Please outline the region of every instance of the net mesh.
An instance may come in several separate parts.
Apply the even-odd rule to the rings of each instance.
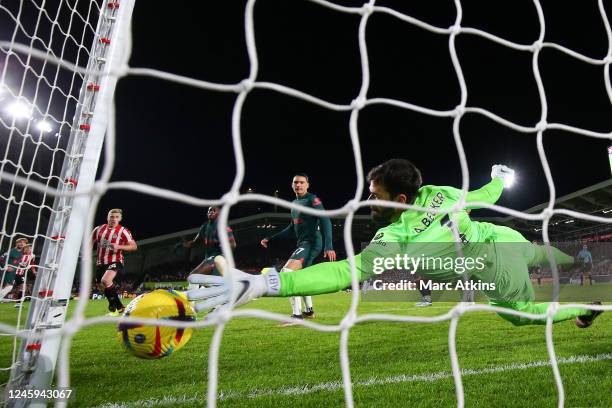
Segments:
[[[449,27],[438,27],[387,7],[376,6],[373,0],[360,7],[347,7],[321,0],[310,0],[315,4],[338,12],[360,15],[358,41],[361,63],[362,82],[355,98],[346,104],[337,104],[277,83],[258,81],[258,57],[254,28],[254,0],[246,3],[244,24],[250,69],[248,77],[235,84],[214,83],[152,69],[122,66],[119,71],[109,73],[118,76],[146,76],[212,91],[233,93],[237,95],[233,109],[232,128],[236,174],[230,191],[220,199],[203,199],[135,182],[109,182],[114,158],[114,115],[110,119],[107,136],[105,168],[100,179],[89,193],[95,199],[87,222],[90,231],[98,198],[108,189],[126,189],[197,206],[224,204],[219,219],[220,232],[226,229],[230,206],[240,202],[256,200],[315,215],[345,216],[344,242],[349,260],[355,253],[351,238],[353,217],[357,210],[373,203],[359,200],[365,184],[357,123],[361,109],[376,104],[389,105],[431,116],[452,118],[454,139],[462,172],[462,189],[465,195],[469,188],[468,165],[458,126],[466,113],[484,116],[513,130],[535,136],[539,155],[550,193],[547,207],[536,215],[486,203],[472,204],[524,219],[541,221],[543,242],[549,242],[548,228],[551,217],[558,214],[599,223],[611,223],[612,219],[554,207],[555,188],[543,143],[543,132],[556,129],[587,137],[612,139],[612,132],[604,133],[560,123],[549,123],[547,119],[547,99],[539,69],[539,55],[544,48],[551,48],[585,63],[601,67],[603,85],[612,104],[612,89],[609,70],[612,62],[612,33],[602,0],[598,0],[598,10],[606,32],[608,48],[605,58],[594,59],[557,44],[545,41],[545,18],[539,1],[533,1],[539,20],[539,35],[529,44],[516,43],[478,29],[462,26],[462,3],[457,0],[455,23]],[[39,232],[44,214],[53,211],[46,195],[27,196],[31,185],[39,191],[48,191],[62,182],[51,169],[34,171],[37,158],[46,155],[53,164],[66,154],[63,134],[71,130],[68,119],[74,112],[66,102],[62,112],[54,112],[49,99],[61,97],[76,102],[75,86],[65,86],[62,75],[71,78],[70,85],[83,79],[87,50],[83,45],[94,35],[91,14],[99,11],[96,2],[85,11],[79,11],[68,1],[60,3],[70,11],[71,23],[80,25],[82,36],[76,38],[72,29],[66,31],[56,28],[57,21],[66,17],[41,10],[34,1],[29,6],[39,9],[39,19],[32,30],[20,17],[20,13],[0,4],[2,15],[9,18],[15,27],[13,37],[0,43],[0,48],[6,57],[2,80],[10,69],[19,71],[23,80],[9,89],[10,97],[23,99],[45,109],[35,108],[34,116],[49,118],[58,131],[52,143],[40,133],[31,132],[36,120],[0,122],[8,135],[0,176],[14,180],[3,194],[4,224],[2,239],[11,242],[18,233],[34,239],[50,239]],[[243,195],[239,192],[245,173],[240,130],[243,104],[253,89],[266,89],[293,98],[298,98],[330,110],[350,112],[349,130],[354,156],[357,183],[354,198],[341,208],[323,211],[299,207],[285,201],[258,194]],[[448,37],[448,48],[461,93],[460,98],[453,110],[437,110],[402,100],[367,97],[370,79],[366,32],[369,20],[376,14],[385,14],[434,34]],[[538,123],[518,124],[486,109],[467,105],[468,90],[455,44],[458,35],[479,36],[498,45],[531,54],[533,72],[540,100],[541,114]],[[354,406],[348,349],[349,330],[357,324],[370,321],[385,321],[425,323],[449,320],[448,344],[458,406],[464,406],[462,375],[456,349],[456,329],[462,314],[476,311],[493,311],[531,318],[546,318],[546,345],[557,388],[559,406],[563,406],[565,394],[554,349],[552,318],[559,309],[578,306],[553,302],[545,315],[535,315],[484,305],[457,304],[446,314],[432,318],[383,314],[358,314],[359,293],[354,264],[352,297],[350,309],[339,325],[324,325],[308,322],[302,324],[316,331],[340,332],[340,357],[346,406]],[[238,315],[285,321],[287,317],[260,310],[242,309],[222,311],[215,320],[196,322],[192,327],[214,326],[214,333],[210,346],[208,372],[208,406],[213,407],[217,404],[218,362],[222,335],[227,322]],[[70,384],[68,359],[72,336],[85,325],[111,321],[112,318],[85,319],[84,312],[88,296],[82,296],[74,314],[61,331],[64,337],[60,354],[57,385],[65,387]],[[30,230],[18,226],[24,215],[11,216],[10,207],[17,214],[25,213],[25,207],[31,207],[37,218],[36,227]],[[84,262],[80,293],[90,293],[91,264]],[[42,21],[64,41],[42,40]],[[220,233],[222,247],[230,266],[234,263],[227,237]],[[24,144],[36,145],[34,158],[24,161]],[[557,269],[553,266],[554,292],[558,294],[559,278]],[[41,54],[26,51],[41,44],[45,52]],[[579,306],[612,311],[612,306]],[[90,248],[83,246],[84,259],[90,259]],[[454,210],[465,208],[466,202],[460,201]],[[74,61],[74,66],[61,64],[60,60]],[[179,323],[159,322],[163,325],[185,325]],[[16,47],[20,50],[21,57],[11,50]],[[50,76],[41,74],[50,70],[56,73]],[[0,326],[7,333],[16,334],[4,326]],[[410,209],[426,210],[418,207],[405,206]],[[72,49],[72,59],[65,56]],[[31,90],[26,84],[37,84]],[[34,80],[25,80],[31,74]],[[17,150],[8,149],[16,144]]]
[[[86,67],[94,52],[91,45],[96,35],[96,28],[101,2],[54,1],[44,2],[31,1],[15,2],[0,2],[0,26],[2,30],[2,42],[0,46],[0,185],[0,215],[2,222],[0,245],[3,254],[15,246],[17,238],[27,238],[32,245],[33,253],[39,255],[47,242],[58,242],[59,236],[47,233],[51,219],[68,215],[67,208],[61,206],[49,192],[70,190],[76,182],[62,168],[68,163],[75,163],[81,160],[77,150],[70,148],[71,136],[79,131],[73,126],[73,118],[86,101],[79,99],[85,75],[56,64],[59,60]],[[16,298],[7,296],[2,300],[14,302],[19,308],[15,330],[23,329],[26,321],[21,300],[28,298],[40,299],[32,294],[33,273],[36,269],[40,277],[51,275],[52,255],[43,264],[35,260],[23,265],[17,271],[27,284],[16,286]],[[9,256],[3,256],[0,282],[8,279],[11,271],[21,259],[14,260]],[[17,337],[13,337],[11,365],[0,367],[4,372],[15,368],[19,343]]]

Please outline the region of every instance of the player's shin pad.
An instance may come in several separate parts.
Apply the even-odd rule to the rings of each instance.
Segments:
[[[195,301],[195,309],[197,312],[225,304],[230,301],[230,286],[233,285],[233,294],[235,306],[239,306],[252,300],[264,296],[277,296],[280,292],[280,280],[277,271],[272,269],[267,275],[251,275],[243,272],[237,269],[231,269],[232,280],[229,279],[230,272],[223,277],[210,275],[192,274],[188,279],[189,282],[206,286],[203,288],[190,290],[185,293],[190,301]]]

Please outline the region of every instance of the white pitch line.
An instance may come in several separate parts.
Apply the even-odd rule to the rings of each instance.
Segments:
[[[306,385],[295,387],[286,387],[274,389],[254,390],[250,392],[221,392],[218,400],[224,400],[246,398],[256,398],[264,396],[287,396],[302,395],[320,391],[339,391],[343,389],[342,381],[334,381],[310,385]],[[206,400],[206,396],[196,393],[189,396],[185,395],[178,397],[172,396],[133,401],[122,403],[107,403],[93,408],[141,408],[160,407],[202,402]],[[432,382],[453,377],[451,372],[443,371],[435,373],[415,375],[402,375],[387,377],[372,377],[366,380],[358,381],[353,383],[353,387],[416,382]],[[524,370],[532,368],[550,366],[550,361],[545,360],[526,363],[516,363],[480,369],[461,369],[462,376],[498,373],[514,370]],[[566,364],[585,363],[612,360],[612,353],[605,353],[592,356],[585,355],[558,358],[558,364]]]

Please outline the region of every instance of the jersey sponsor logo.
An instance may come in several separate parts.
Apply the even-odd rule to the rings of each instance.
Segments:
[[[377,232],[370,242],[370,244],[374,244],[386,247],[387,246],[387,242],[381,240],[384,236],[384,232]]]
[[[303,218],[293,218],[292,220],[293,224],[300,224],[304,222]]]
[[[318,206],[316,205],[321,205],[321,200],[317,197],[315,197],[313,201],[313,205]]]
[[[114,262],[119,262],[123,263],[124,259],[122,251],[113,249],[113,244],[122,245],[133,240],[132,236],[129,230],[120,225],[110,229],[107,223],[99,226],[94,230],[93,239],[98,245],[98,256],[97,265],[101,265],[110,264]]]
[[[19,261],[17,272],[17,275],[21,275],[22,276],[25,274],[26,270],[31,269],[34,273],[35,269],[34,264],[35,255],[33,254],[23,254]]]

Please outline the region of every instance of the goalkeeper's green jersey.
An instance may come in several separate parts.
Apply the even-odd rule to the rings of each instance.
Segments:
[[[484,269],[469,268],[472,276],[487,283],[501,279],[498,286],[501,291],[517,291],[507,283],[508,277],[496,273],[495,263],[497,255],[494,246],[499,233],[510,229],[485,222],[472,221],[466,210],[448,214],[427,211],[405,210],[397,221],[378,230],[371,242],[355,259],[358,279],[362,281],[375,276],[377,259],[392,258],[399,254],[406,254],[413,258],[429,258],[455,261],[459,256],[457,240],[452,229],[453,223],[458,231],[463,258],[482,259],[487,264]],[[349,260],[322,263],[291,274],[281,274],[281,296],[335,292],[351,285],[351,277]],[[460,200],[461,190],[453,187],[428,185],[420,188],[413,205],[428,209],[449,210]],[[480,189],[468,192],[465,202],[483,202],[493,204],[498,200],[503,190],[503,180],[496,178]],[[414,270],[418,274],[431,280],[444,282],[455,281],[461,278],[465,269],[461,268],[436,267],[435,262],[424,269]],[[514,234],[503,234],[505,242],[511,241],[530,244],[519,234],[511,230]],[[504,296],[504,293],[490,293],[493,297]]]

